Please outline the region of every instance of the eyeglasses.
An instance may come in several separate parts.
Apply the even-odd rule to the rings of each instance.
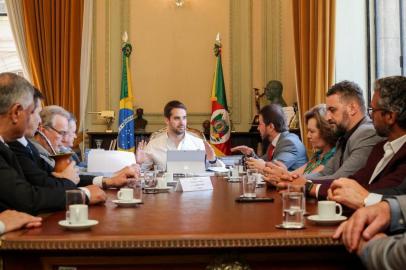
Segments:
[[[368,114],[371,118],[373,114],[374,113],[378,111],[381,111],[386,112],[387,110],[379,108],[375,109],[376,108],[369,107],[368,110]]]
[[[46,127],[51,129],[60,135],[64,137],[65,136],[68,134],[68,131],[60,131],[51,126],[46,126]]]

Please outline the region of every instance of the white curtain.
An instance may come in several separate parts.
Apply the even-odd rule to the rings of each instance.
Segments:
[[[5,0],[6,7],[7,9],[7,13],[12,31],[17,50],[23,70],[24,75],[26,79],[32,82],[32,73],[29,67],[28,62],[28,54],[25,37],[25,33],[24,22],[22,0]]]
[[[86,108],[87,104],[88,94],[90,79],[91,57],[92,38],[93,24],[93,0],[86,0],[84,1],[83,24],[82,35],[81,54],[80,77],[80,117],[79,121],[80,125],[79,127],[79,131],[84,131],[86,126],[85,122]]]

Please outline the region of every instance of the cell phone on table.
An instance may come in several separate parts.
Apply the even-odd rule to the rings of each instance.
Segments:
[[[271,197],[239,197],[234,200],[237,202],[242,203],[259,202],[272,202],[275,200]]]

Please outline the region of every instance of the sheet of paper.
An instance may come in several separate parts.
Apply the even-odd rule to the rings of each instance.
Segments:
[[[130,152],[120,151],[108,151],[101,149],[93,149],[89,152],[88,159],[88,167],[87,172],[92,173],[90,172],[103,173],[113,173],[120,170],[126,166],[136,163],[135,157],[134,153]]]
[[[186,192],[191,191],[213,190],[213,186],[210,177],[193,177],[191,178],[180,178],[179,181],[182,190]]]

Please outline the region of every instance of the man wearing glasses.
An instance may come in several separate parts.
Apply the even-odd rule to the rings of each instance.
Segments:
[[[35,135],[33,140],[31,141],[37,149],[42,159],[44,159],[51,167],[55,167],[55,161],[48,156],[59,152],[60,148],[63,144],[64,140],[68,133],[68,124],[69,114],[66,110],[59,106],[53,105],[44,107],[40,113],[41,121],[42,123],[38,126],[38,131]]]
[[[406,172],[406,77],[400,76],[393,76],[380,79],[375,82],[375,91],[371,102],[371,106],[368,111],[373,121],[377,134],[383,137],[388,137],[385,141],[378,143],[373,149],[364,168],[348,178],[340,178],[332,183],[329,190],[329,199],[334,200],[347,206],[354,209],[375,204],[381,201],[384,195],[394,195],[405,194],[406,190],[406,182],[405,178]]]

